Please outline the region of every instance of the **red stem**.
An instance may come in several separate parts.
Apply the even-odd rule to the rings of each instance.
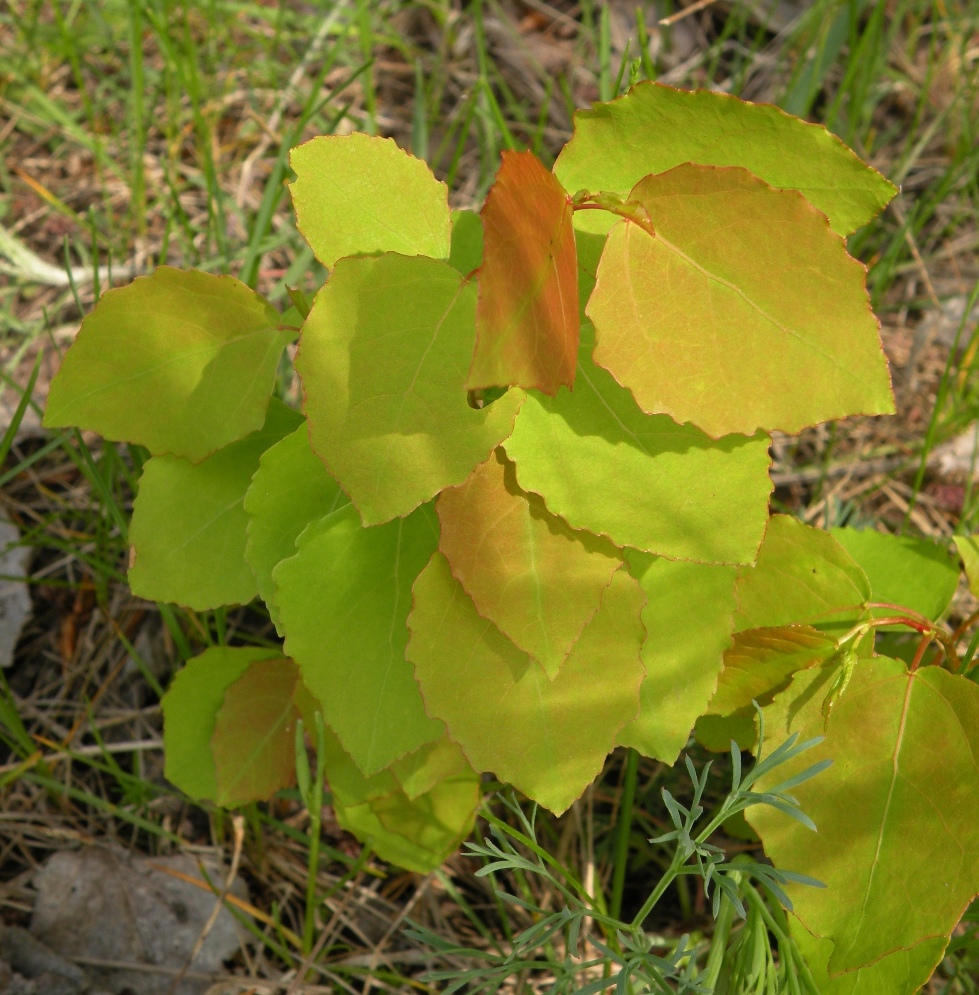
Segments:
[[[931,631],[925,634],[920,642],[910,666],[909,671],[913,674],[917,669],[928,647],[934,639],[934,635]]]
[[[917,619],[929,628],[935,628],[935,625],[927,617],[896,603],[882,602],[868,602],[866,607],[873,608],[883,608],[899,612]]]
[[[901,624],[909,627],[922,634],[936,632],[936,626],[932,623],[914,618],[905,615],[903,616],[898,616],[878,618],[873,619],[873,627],[880,627],[886,625],[896,625]],[[869,607],[890,607],[886,605],[872,605]]]

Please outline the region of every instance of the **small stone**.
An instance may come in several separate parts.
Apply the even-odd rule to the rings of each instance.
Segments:
[[[185,966],[216,901],[215,895],[165,872],[170,869],[202,881],[196,861],[185,855],[156,858],[130,857],[124,852],[93,846],[54,854],[34,877],[37,896],[30,929],[34,936],[70,957],[137,964],[171,969],[161,972],[102,968],[88,964],[88,972],[94,982],[115,993],[129,987],[137,995],[167,995],[177,972]],[[208,976],[223,973],[223,961],[235,955],[240,944],[239,925],[226,909],[222,909],[188,973]],[[176,995],[202,995],[210,985],[206,979],[187,977],[179,985]],[[223,881],[225,871],[210,866],[207,873],[216,884]],[[248,897],[243,884],[238,881],[231,891],[240,897]]]
[[[0,583],[0,668],[9,667],[12,662],[15,648],[21,632],[31,613],[32,606],[27,584],[21,579],[2,579]],[[0,576],[7,578],[26,578],[31,552],[29,547],[19,545],[20,535],[17,527],[6,519],[0,518]]]
[[[78,995],[89,988],[89,980],[83,970],[54,951],[21,927],[11,926],[0,929],[0,956],[9,967],[10,977],[5,988],[0,982],[0,993],[22,992],[26,995],[35,991],[41,995]]]

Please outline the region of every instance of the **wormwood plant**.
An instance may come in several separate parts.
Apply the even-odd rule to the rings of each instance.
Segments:
[[[788,791],[831,766],[827,759],[760,793],[751,789],[763,777],[818,744],[820,738],[796,745],[797,733],[742,776],[740,750],[732,744],[733,779],[729,794],[708,819],[702,804],[710,763],[699,776],[689,758],[685,762],[694,789],[690,807],[679,804],[665,787],[661,792],[675,829],[649,842],[675,845],[671,862],[631,922],[620,921],[589,893],[585,886],[537,842],[535,809],[529,818],[512,797],[502,799],[517,825],[512,826],[488,810],[484,813],[492,838],[466,845],[468,855],[484,860],[477,877],[502,871],[542,877],[565,904],[551,913],[501,890],[499,897],[536,915],[535,923],[512,938],[507,952],[455,946],[430,930],[413,924],[410,932],[446,960],[461,959],[466,967],[434,971],[424,979],[442,984],[439,991],[498,992],[509,978],[534,971],[550,975],[553,995],[589,995],[605,990],[664,993],[707,992],[739,993],[775,991],[819,995],[814,980],[791,935],[783,907],[792,908],[783,888],[788,882],[819,887],[820,882],[739,856],[729,863],[723,850],[707,842],[728,819],[754,805],[771,805],[810,828],[814,828]],[[645,921],[678,875],[698,875],[710,897],[717,925],[708,943],[652,936],[643,929]],[[746,922],[732,943],[731,929],[736,914]],[[587,936],[593,926],[602,936]]]
[[[193,798],[230,806],[268,797],[296,776],[295,728],[319,729],[321,763],[338,820],[391,861],[422,872],[439,864],[469,833],[480,799],[480,774],[490,772],[557,814],[579,797],[616,745],[673,764],[693,730],[712,749],[757,742],[752,699],[764,707],[769,748],[796,733],[834,766],[797,793],[818,834],[774,806],[747,812],[773,863],[825,881],[826,890],[784,884],[795,910],[790,927],[822,992],[913,992],[930,974],[979,882],[979,690],[956,651],[962,634],[941,627],[960,571],[946,551],[917,540],[842,529],[827,533],[769,512],[769,432],[893,409],[888,373],[861,265],[847,254],[844,236],[870,221],[895,189],[823,128],[723,95],[639,83],[627,96],[577,114],[574,136],[549,172],[528,152],[507,152],[480,214],[449,211],[446,186],[391,141],[363,135],[319,137],[293,150],[291,191],[300,229],[330,277],[310,305],[298,291],[284,316],[236,279],[164,267],[104,296],[86,320],[51,389],[45,424],[82,427],[148,449],[129,530],[131,588],[142,597],[205,611],[262,597],[283,640],[283,648],[214,646],[186,664],[164,698],[167,776]],[[302,413],[272,396],[285,347],[297,338]],[[920,645],[905,654],[901,633],[920,633]]]

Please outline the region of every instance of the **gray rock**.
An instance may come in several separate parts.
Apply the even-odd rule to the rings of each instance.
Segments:
[[[15,647],[25,623],[30,616],[32,607],[27,585],[23,580],[11,579],[26,577],[31,551],[29,547],[17,545],[20,535],[16,526],[4,518],[0,518],[0,574],[4,579],[0,580],[0,668],[7,667],[11,664]]]
[[[157,869],[169,868],[201,880],[196,861],[185,855],[160,858],[129,857],[126,853],[95,846],[54,854],[34,877],[37,897],[30,929],[34,936],[69,957],[147,965],[170,969],[164,972],[104,968],[87,964],[88,973],[96,983],[114,993],[128,988],[139,995],[167,995],[176,972],[184,967],[217,899],[214,895]],[[191,974],[221,974],[223,961],[238,952],[241,938],[236,920],[223,908],[189,970]],[[184,978],[177,995],[201,995],[210,984],[202,978]],[[223,881],[223,870],[209,867],[208,874],[216,884]],[[243,884],[233,889],[240,897],[247,897]]]
[[[0,928],[0,957],[7,963],[14,973],[33,983],[38,992],[49,992],[53,995],[78,995],[89,988],[89,980],[83,970],[55,952],[22,927],[11,926]]]
[[[0,959],[0,995],[37,995],[35,983],[12,971],[9,964]]]
[[[0,961],[0,995],[39,995],[36,983],[11,970],[5,962]]]

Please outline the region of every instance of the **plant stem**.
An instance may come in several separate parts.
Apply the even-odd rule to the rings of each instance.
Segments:
[[[953,672],[958,672],[960,663],[955,645],[957,640],[955,635],[948,632],[945,628],[914,613],[884,617],[878,617],[858,624],[836,642],[839,648],[851,639],[859,638],[872,629],[895,625],[905,625],[923,635],[928,635],[930,639],[937,640],[943,649],[949,669]],[[891,608],[891,604],[869,602],[867,607]],[[901,612],[907,612],[907,609],[900,608]]]
[[[670,865],[655,888],[632,921],[631,925],[634,930],[639,930],[648,915],[673,881],[694,851],[693,847],[685,855],[679,844]],[[738,810],[731,804],[731,797],[728,797],[706,827],[691,840],[697,846],[702,844],[729,818]]]
[[[592,193],[586,190],[581,190],[572,197],[572,207],[573,211],[586,210],[602,210],[624,218],[633,222],[643,229],[650,235],[655,238],[656,232],[645,207],[639,201],[628,201],[616,193],[602,191],[597,193]]]
[[[934,633],[927,633],[923,635],[909,668],[909,672],[913,673],[917,670],[928,647],[934,639]]]
[[[321,714],[316,713],[317,751],[316,774],[311,793],[311,803],[308,807],[310,823],[309,832],[309,849],[307,875],[306,908],[304,923],[302,952],[305,957],[312,950],[316,916],[317,896],[316,892],[319,866],[319,855],[322,815],[322,807],[324,772],[325,737]]]
[[[612,890],[609,912],[612,918],[620,918],[626,870],[628,861],[633,807],[638,775],[638,754],[635,749],[629,748],[627,753],[622,797],[616,836]]]
[[[699,980],[708,990],[712,991],[716,988],[722,967],[735,914],[734,906],[726,894],[722,894],[720,909],[716,920],[704,974]],[[735,873],[731,875],[740,883],[740,875]]]
[[[145,149],[146,137],[144,88],[142,1],[137,0],[129,3],[131,97],[130,110],[131,206],[138,236],[145,236],[147,228],[146,195],[143,157]]]
[[[634,930],[639,930],[654,907],[676,877],[679,871],[685,863],[686,859],[679,847],[668,868],[655,888],[632,921],[631,925]]]
[[[768,929],[776,939],[782,952],[791,951],[796,969],[801,976],[809,992],[817,994],[818,990],[806,961],[800,954],[788,930],[778,923],[759,893],[752,887],[743,889],[743,895],[747,903],[755,907]]]
[[[319,859],[319,845],[321,825],[321,818],[319,812],[310,810],[310,848],[308,857],[307,880],[306,909],[303,936],[303,951],[304,955],[308,954],[312,947],[315,924],[317,898],[316,893]],[[322,794],[322,788],[318,787],[318,793]],[[314,798],[317,791],[314,787]]]
[[[935,624],[925,616],[906,607],[892,602],[872,601],[867,603],[866,607],[871,608],[879,608],[891,610],[902,615],[915,619],[927,626],[931,627]]]

